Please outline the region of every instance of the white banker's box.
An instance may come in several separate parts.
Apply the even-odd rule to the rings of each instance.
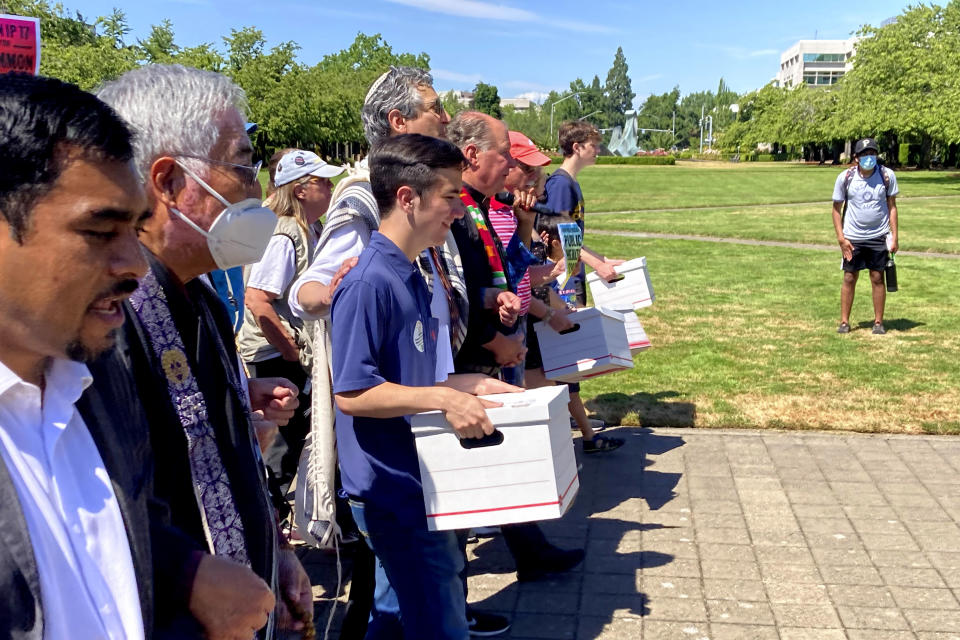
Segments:
[[[576,382],[607,373],[634,367],[624,322],[624,314],[609,309],[597,307],[581,309],[566,316],[574,325],[574,329],[559,333],[543,322],[534,323],[542,357],[544,374],[548,379],[566,382]]]
[[[483,397],[503,403],[502,407],[486,409],[496,429],[490,445],[476,446],[480,441],[468,439],[460,440],[440,411],[434,411],[410,416],[418,454],[428,529],[447,530],[558,518],[566,512],[579,490],[577,466],[570,431],[567,387],[561,385],[530,390],[520,393],[495,394]]]
[[[637,354],[651,347],[651,343],[642,325],[636,315],[633,311],[624,311],[625,326],[628,344],[631,354]]]
[[[652,305],[655,299],[645,257],[640,257],[625,262],[614,267],[615,271],[624,277],[612,283],[604,280],[595,272],[591,272],[587,277],[594,305],[620,311],[631,311]]]

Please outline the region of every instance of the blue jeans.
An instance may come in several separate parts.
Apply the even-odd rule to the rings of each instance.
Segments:
[[[451,531],[428,532],[425,525],[415,527],[399,522],[392,512],[351,499],[350,506],[359,530],[378,560],[375,602],[366,638],[372,640],[397,638],[392,602],[398,603],[404,639],[409,640],[465,640],[469,638],[465,608],[465,596],[460,574],[464,566],[456,535]],[[379,579],[384,573],[387,581]]]

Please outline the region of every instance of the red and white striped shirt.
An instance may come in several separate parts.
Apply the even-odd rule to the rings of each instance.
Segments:
[[[493,199],[490,203],[488,214],[489,221],[505,249],[516,231],[518,223],[512,208]],[[523,276],[517,285],[516,295],[520,298],[521,304],[520,315],[527,315],[531,299],[531,291],[529,270],[525,270]]]

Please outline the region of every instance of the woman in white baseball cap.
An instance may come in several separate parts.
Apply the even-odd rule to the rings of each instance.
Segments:
[[[333,178],[343,172],[345,168],[328,164],[313,152],[292,148],[280,159],[273,177],[276,188],[263,203],[279,216],[274,233],[260,262],[247,269],[244,324],[238,335],[238,345],[241,356],[254,377],[284,377],[295,383],[303,392],[311,367],[312,323],[306,323],[292,314],[287,302],[290,287],[308,266],[322,227],[319,221],[329,206]],[[309,424],[302,413],[311,403],[301,399],[300,408],[289,424],[281,428],[276,443],[265,452],[265,460],[285,488],[292,478]]]

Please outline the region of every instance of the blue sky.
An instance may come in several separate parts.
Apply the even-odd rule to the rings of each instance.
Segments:
[[[780,53],[800,39],[844,39],[864,24],[876,24],[903,11],[908,0],[870,0],[865,2],[745,0],[730,2],[622,0],[341,0],[273,0],[252,2],[221,0],[171,0],[119,3],[114,0],[62,0],[67,7],[91,18],[109,13],[115,5],[123,9],[133,30],[130,40],[146,36],[151,25],[170,18],[180,45],[219,41],[230,29],[253,25],[262,30],[270,45],[290,39],[301,45],[300,61],[312,65],[326,54],[349,46],[358,32],[381,33],[394,50],[429,53],[437,89],[471,89],[479,80],[496,85],[502,98],[566,89],[577,76],[588,82],[597,74],[603,83],[618,45],[623,47],[638,104],[648,95],[666,92],[678,84],[683,94],[705,89],[715,89],[721,76],[738,93],[764,86],[777,73]]]

